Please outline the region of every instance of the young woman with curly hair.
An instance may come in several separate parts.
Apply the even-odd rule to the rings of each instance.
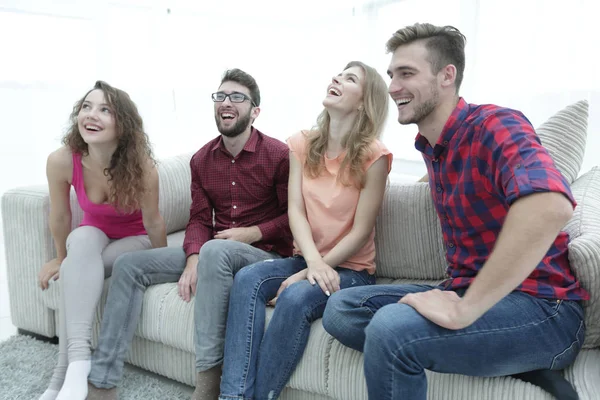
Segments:
[[[110,276],[115,259],[124,252],[166,246],[166,228],[158,209],[158,174],[149,142],[136,106],[127,93],[98,80],[92,90],[76,103],[70,118],[70,127],[62,142],[64,146],[50,154],[47,161],[47,175],[50,197],[50,211],[49,224],[56,249],[57,257],[47,262],[39,272],[39,284],[43,291],[60,277],[59,346],[59,359],[49,386],[39,400],[84,400],[87,394],[87,377],[90,371],[91,349],[91,328],[96,307],[101,295],[105,277]],[[70,186],[74,188],[78,202],[84,214],[81,224],[74,230],[71,225]]]

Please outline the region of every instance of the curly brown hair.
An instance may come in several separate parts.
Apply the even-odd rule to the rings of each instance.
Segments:
[[[70,125],[61,142],[74,152],[83,155],[89,155],[88,145],[81,136],[78,125],[78,115],[87,96],[92,90],[101,89],[107,102],[113,110],[118,141],[118,145],[111,158],[109,167],[104,170],[104,174],[109,178],[109,203],[118,210],[124,212],[132,212],[140,208],[143,196],[146,191],[144,173],[149,162],[156,164],[148,137],[144,130],[143,121],[135,104],[127,93],[102,81],[97,81],[92,89],[87,92],[74,106],[69,120]]]
[[[381,75],[372,67],[358,61],[352,61],[345,66],[344,70],[353,67],[359,67],[365,72],[365,81],[363,85],[363,106],[356,118],[353,128],[342,144],[347,152],[340,166],[340,182],[346,186],[354,186],[359,189],[364,188],[365,180],[364,163],[371,157],[370,146],[374,140],[379,138],[388,114],[388,99],[387,86]],[[312,129],[307,141],[307,155],[304,168],[305,173],[312,178],[319,177],[324,168],[324,156],[326,152],[329,135],[330,114],[325,108],[318,117],[316,126]]]

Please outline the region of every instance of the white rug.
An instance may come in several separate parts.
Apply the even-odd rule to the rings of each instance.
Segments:
[[[21,335],[15,335],[0,344],[0,400],[37,400],[47,387],[57,358],[58,346]],[[124,376],[119,392],[119,400],[152,400],[189,399],[193,390],[191,387],[166,379],[126,364]]]

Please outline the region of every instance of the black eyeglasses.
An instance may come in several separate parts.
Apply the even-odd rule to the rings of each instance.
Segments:
[[[242,93],[237,92],[233,92],[229,94],[222,92],[217,92],[212,94],[212,100],[215,102],[224,102],[228,96],[232,103],[241,103],[246,100],[250,101],[253,106],[256,107],[256,105],[252,99],[248,96]]]

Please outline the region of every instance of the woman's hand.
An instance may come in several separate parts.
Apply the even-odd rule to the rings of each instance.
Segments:
[[[293,275],[287,278],[280,286],[275,297],[267,303],[267,305],[274,306],[281,292],[292,284],[306,279],[308,271],[309,270],[305,269],[300,271]]]
[[[326,295],[329,296],[340,289],[340,280],[338,272],[321,259],[317,261],[307,262],[308,267],[307,280],[313,285],[318,284]]]
[[[50,280],[57,280],[59,277],[59,272],[62,261],[57,258],[55,258],[44,264],[38,275],[39,286],[44,290],[48,289]]]

